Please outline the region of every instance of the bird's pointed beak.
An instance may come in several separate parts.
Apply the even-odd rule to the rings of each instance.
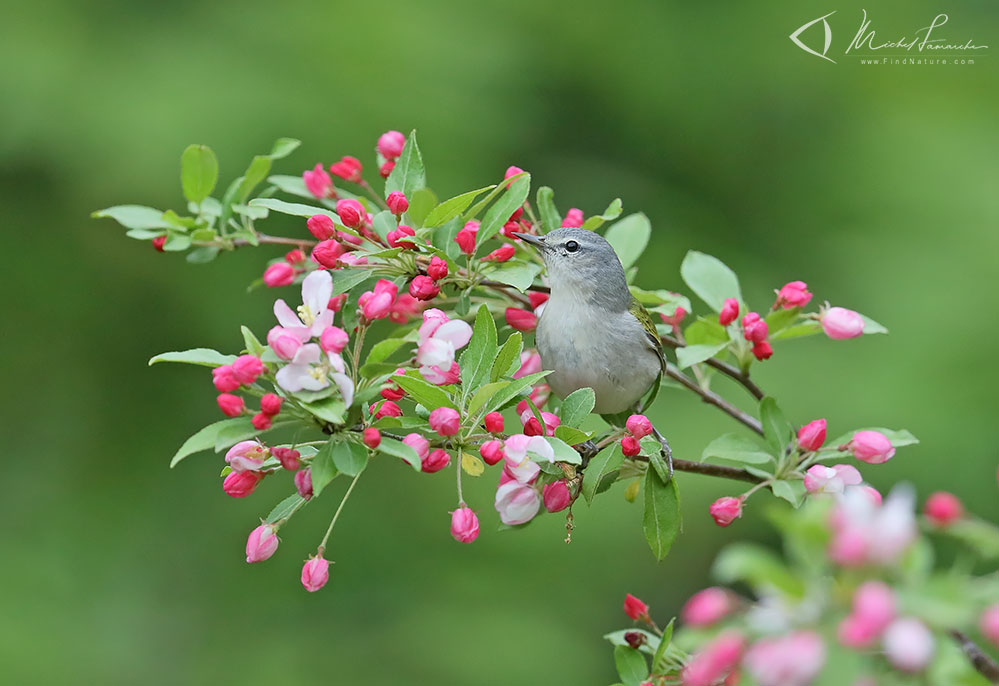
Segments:
[[[513,235],[543,252],[550,249],[542,237],[536,236],[532,234],[514,232]]]

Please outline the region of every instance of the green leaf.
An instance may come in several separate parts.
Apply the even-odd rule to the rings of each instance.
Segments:
[[[265,519],[265,523],[272,524],[288,517],[307,501],[296,493],[287,497],[275,506]]]
[[[517,261],[512,260],[500,264],[484,273],[489,279],[513,286],[523,293],[532,285],[536,277],[540,273],[541,267],[533,262]]]
[[[335,424],[342,424],[344,420],[344,414],[346,409],[345,404],[342,398],[333,396],[312,402],[301,402],[302,407],[315,416],[320,419]]]
[[[974,554],[984,559],[991,560],[999,559],[999,529],[993,524],[983,520],[968,518],[964,518],[953,522],[942,531],[960,541],[971,549]]]
[[[575,428],[561,424],[555,428],[555,437],[558,438],[571,446],[577,445],[591,438],[590,434]]]
[[[607,221],[612,221],[618,218],[622,212],[622,202],[619,197],[611,202],[602,215],[595,215],[588,218],[583,223],[582,228],[590,230],[594,230],[599,228]]]
[[[615,666],[623,684],[627,686],[637,686],[648,676],[649,672],[645,659],[639,651],[627,646],[615,646],[614,651]]]
[[[497,333],[495,323],[487,306],[483,303],[477,312],[472,335],[467,348],[462,355],[460,359],[461,378],[463,391],[466,395],[479,386],[488,376],[497,354]]]
[[[561,462],[580,466],[582,462],[581,455],[569,445],[556,437],[546,436],[545,439],[553,449],[555,462]]]
[[[511,381],[509,385],[499,390],[487,404],[490,410],[502,408],[509,401],[519,396],[521,392],[546,376],[551,373],[548,371],[543,371],[537,373],[526,375],[518,379]]]
[[[214,443],[215,452],[220,452],[241,441],[249,439],[266,432],[285,427],[298,422],[298,420],[288,420],[275,422],[269,429],[258,430],[253,426],[249,417],[240,417],[234,419],[232,424],[219,430]]]
[[[497,382],[488,383],[480,387],[476,390],[469,403],[467,411],[468,415],[474,416],[498,391],[510,385],[510,381],[495,381]]]
[[[642,213],[635,213],[624,218],[609,227],[605,235],[606,240],[611,244],[621,261],[623,267],[627,269],[636,262],[643,252],[648,243],[651,233],[651,225],[647,216]]]
[[[607,474],[615,471],[622,465],[624,458],[619,442],[615,442],[607,446],[591,459],[585,470],[581,488],[582,493],[587,503],[591,503],[593,498],[597,492],[601,482]]]
[[[269,157],[273,160],[281,159],[289,155],[301,145],[301,141],[293,138],[282,137],[277,139],[272,147]]]
[[[411,223],[418,227],[423,227],[427,216],[437,204],[437,197],[430,188],[424,188],[415,192],[412,197],[407,198],[409,202],[409,206],[406,215]]]
[[[148,363],[149,366],[162,362],[184,363],[212,367],[216,367],[229,364],[235,361],[236,356],[224,354],[209,348],[197,348],[184,351],[162,353],[151,358]]]
[[[776,333],[790,326],[800,316],[801,308],[790,308],[786,309],[782,308],[769,312],[764,319],[768,327],[769,335],[772,336]]]
[[[554,192],[549,186],[543,186],[538,188],[536,196],[539,211],[545,233],[561,227],[562,218],[554,203]]]
[[[722,583],[744,582],[757,589],[766,589],[775,588],[795,598],[801,598],[804,594],[804,582],[788,569],[776,554],[758,544],[742,542],[736,542],[725,547],[717,557],[713,566],[712,573]]]
[[[728,331],[716,320],[700,317],[684,329],[684,337],[688,346],[701,345],[714,345],[727,343],[729,339]]]
[[[802,504],[805,493],[804,483],[801,481],[795,481],[777,480],[771,483],[771,490],[775,496],[779,497],[789,502],[796,508]]]
[[[771,341],[788,339],[817,334],[822,331],[820,323],[816,321],[810,321],[795,325],[780,330],[769,336]]]
[[[697,251],[689,251],[681,264],[681,276],[686,284],[707,304],[718,313],[722,309],[725,298],[734,298],[743,303],[738,280],[734,272],[717,258]]]
[[[467,192],[444,201],[431,210],[423,222],[423,227],[440,227],[463,213],[475,199],[484,192],[495,189],[497,185],[493,185]]]
[[[291,203],[274,198],[254,198],[247,203],[251,207],[263,207],[273,211],[291,216],[304,217],[308,218],[314,215],[321,214],[329,217],[334,220],[340,230],[346,229],[341,223],[338,215],[333,211],[317,206],[298,203]]]
[[[335,271],[333,278],[333,294],[334,296],[346,293],[372,276],[371,270],[367,268],[362,267],[358,268],[342,268]]]
[[[566,425],[572,427],[578,427],[581,422],[591,413],[595,405],[595,395],[592,388],[586,387],[577,390],[567,396],[562,403],[559,413],[562,425]]]
[[[162,211],[152,208],[136,205],[120,205],[96,211],[90,215],[94,218],[111,218],[126,228],[136,230],[163,229],[171,228],[172,224],[164,219]]]
[[[401,191],[409,198],[426,186],[426,179],[423,161],[416,139],[416,132],[414,129],[410,134],[400,156],[397,161],[385,184],[385,196],[394,191]]]
[[[523,347],[523,335],[519,332],[513,332],[508,338],[497,354],[490,373],[490,380],[494,382],[503,377],[511,375],[519,368],[521,355]]]
[[[480,246],[498,232],[516,210],[523,205],[529,194],[531,179],[530,174],[526,174],[512,182],[506,192],[498,198],[496,202],[491,206],[484,216],[476,236],[477,240],[476,247]]]
[[[419,456],[413,448],[397,440],[383,436],[378,448],[379,451],[388,455],[400,458],[406,462],[417,471],[421,471],[422,465]]]
[[[163,247],[164,251],[171,252],[181,252],[188,249],[191,245],[191,238],[187,235],[169,231],[167,239]]]
[[[240,417],[218,421],[203,428],[186,440],[171,459],[170,466],[172,468],[189,455],[213,448],[219,434],[222,430],[235,424],[244,425],[248,419]]]
[[[331,437],[320,449],[316,456],[310,461],[312,485],[313,487],[313,497],[318,497],[322,491],[338,473],[333,457],[334,452],[339,441]]]
[[[187,200],[194,203],[199,203],[211,194],[218,180],[218,161],[214,153],[208,146],[195,144],[187,147],[181,157],[181,177],[183,192]]]
[[[708,345],[690,345],[676,349],[677,361],[677,366],[682,369],[704,361],[712,357],[726,348],[729,343],[725,342],[723,343]]]
[[[264,353],[265,348],[248,327],[244,326],[241,326],[241,332],[243,336],[245,348],[249,354],[259,357]]]
[[[499,194],[508,189],[513,182],[528,175],[527,172],[521,172],[505,180],[500,184],[493,187],[487,195],[468,210],[462,217],[462,223],[466,222],[473,219],[489,205]]]
[[[863,334],[888,334],[888,329],[882,325],[866,316],[862,314],[860,315],[864,322],[863,330]]]
[[[355,476],[364,470],[367,465],[368,459],[368,451],[366,447],[352,441],[340,441],[332,448],[332,457],[334,464],[339,472],[351,476]]]
[[[304,180],[301,176],[279,175],[273,175],[267,178],[268,182],[283,192],[303,198],[315,201],[316,197],[309,191],[305,185]]]
[[[753,464],[763,464],[776,459],[767,450],[756,441],[751,438],[732,433],[727,433],[713,440],[704,450],[701,457],[701,461],[711,458],[718,458],[737,462]]]
[[[665,659],[667,650],[672,640],[674,627],[676,618],[673,617],[663,631],[660,641],[652,660],[652,672],[665,672]]]
[[[407,343],[407,339],[401,338],[388,338],[380,341],[374,345],[370,351],[366,360],[366,364],[377,364],[383,362],[394,353],[403,345]]]
[[[760,416],[765,438],[778,456],[782,456],[789,442],[793,430],[791,425],[782,412],[773,397],[765,397],[760,402]]]
[[[398,375],[392,378],[411,398],[431,411],[440,407],[458,408],[444,390],[421,379],[411,376]]]
[[[643,523],[644,532],[651,549],[657,560],[662,560],[668,553],[680,529],[681,521],[679,497],[676,479],[672,479],[665,485],[655,472],[651,469],[646,472],[644,487],[645,491],[645,507]]]

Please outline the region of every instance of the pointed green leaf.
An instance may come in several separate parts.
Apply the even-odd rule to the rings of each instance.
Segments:
[[[423,160],[416,139],[416,133],[414,129],[410,134],[400,156],[397,161],[385,184],[385,196],[394,191],[401,191],[409,198],[427,185]]]
[[[561,227],[562,218],[557,209],[554,203],[554,192],[549,186],[542,186],[537,191],[536,195],[538,207],[545,233],[549,232]]]
[[[183,192],[189,202],[199,203],[211,194],[218,180],[218,161],[213,151],[208,146],[195,144],[187,147],[182,155],[181,164],[181,176]]]
[[[489,279],[513,286],[523,293],[528,290],[541,270],[541,266],[532,262],[516,261],[512,260],[500,264],[484,272]]]
[[[422,464],[419,456],[413,448],[397,440],[383,436],[378,448],[379,452],[402,459],[417,471],[421,471]]]
[[[172,468],[189,455],[213,448],[220,431],[235,424],[244,425],[248,419],[240,417],[218,421],[203,428],[186,440],[171,459],[170,466]]]
[[[766,448],[762,446],[752,438],[732,433],[727,433],[715,439],[704,449],[701,459],[716,458],[751,464],[763,464],[775,460],[774,456],[769,453]]]
[[[151,358],[148,363],[149,366],[162,362],[184,363],[202,366],[215,367],[230,364],[235,361],[236,356],[223,354],[212,349],[202,348],[197,348],[184,351],[162,353]]]
[[[477,312],[472,335],[467,347],[460,359],[461,378],[463,391],[466,395],[476,389],[488,376],[497,355],[497,334],[495,322],[487,306],[483,303]]]
[[[332,396],[312,402],[301,402],[302,407],[321,420],[335,424],[342,424],[344,420],[344,416],[346,409],[343,399],[338,396],[334,397]]]
[[[464,212],[475,199],[484,192],[495,189],[497,185],[493,185],[467,192],[444,201],[432,209],[423,222],[423,227],[439,227],[447,223]]]
[[[523,348],[523,335],[519,332],[513,332],[508,338],[498,352],[490,373],[490,380],[494,382],[503,377],[514,374],[519,367],[520,363],[520,358]]]
[[[529,194],[531,179],[530,174],[525,174],[521,177],[516,179],[488,210],[484,216],[476,236],[476,247],[480,246],[498,232],[516,210],[523,205]]]
[[[346,441],[340,441],[332,448],[332,457],[334,464],[339,472],[351,476],[355,476],[364,470],[368,461],[368,452],[367,448],[357,443]]]
[[[639,651],[628,646],[617,645],[614,649],[615,666],[624,686],[638,686],[648,676],[649,672],[644,656]]]
[[[765,397],[760,402],[760,418],[766,440],[774,450],[778,456],[782,456],[791,436],[793,430],[791,425],[782,412],[773,397]]]
[[[307,501],[296,493],[289,496],[276,505],[268,515],[264,522],[269,524],[273,524],[288,517]]]
[[[612,221],[618,218],[622,212],[622,202],[619,197],[611,202],[602,215],[595,215],[588,218],[583,223],[582,228],[590,230],[595,230],[602,226],[607,221]]]
[[[568,395],[564,400],[560,409],[559,414],[562,424],[571,427],[578,427],[581,422],[591,413],[595,405],[595,396],[594,391],[590,388],[581,388]]]
[[[313,491],[313,497],[318,497],[322,491],[338,473],[338,471],[333,458],[333,454],[339,442],[334,438],[330,438],[319,450],[315,457],[312,458],[310,462]]]
[[[704,361],[714,356],[726,348],[729,343],[725,342],[723,343],[708,345],[690,345],[676,349],[677,361],[678,368],[684,369],[690,366]]]
[[[392,378],[411,398],[431,411],[440,407],[458,408],[442,388],[428,383],[422,379],[411,376],[398,375]]]
[[[718,313],[722,309],[725,298],[734,298],[743,303],[742,296],[737,277],[731,269],[715,257],[696,251],[689,251],[681,264],[681,276],[686,284],[707,304]]]
[[[90,215],[94,218],[111,218],[126,228],[136,230],[166,229],[171,228],[172,224],[163,218],[164,213],[157,209],[136,205],[120,205],[96,211]]]
[[[643,525],[644,532],[651,549],[657,560],[662,560],[668,553],[680,529],[681,521],[678,488],[675,478],[664,484],[651,468],[646,473],[644,486],[645,492],[645,507]]]
[[[502,408],[506,403],[516,398],[525,390],[549,374],[551,371],[543,371],[537,373],[526,375],[518,379],[511,381],[509,385],[499,390],[486,405],[491,410]]]
[[[593,498],[598,491],[600,484],[606,476],[619,468],[623,462],[624,456],[620,446],[620,442],[616,442],[606,447],[591,459],[585,470],[581,488],[582,493],[587,503],[591,503]]]
[[[647,216],[642,213],[635,213],[620,220],[609,227],[604,236],[615,250],[624,268],[627,269],[634,264],[644,251],[651,235],[651,225]]]

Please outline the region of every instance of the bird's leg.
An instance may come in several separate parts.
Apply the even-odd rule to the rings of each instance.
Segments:
[[[590,459],[598,453],[597,446],[593,440],[588,440],[584,442],[573,446],[576,451],[580,453],[582,461],[581,464],[581,469],[585,469]]]
[[[664,436],[653,426],[652,431],[659,442],[661,447],[660,453],[661,457],[665,460],[668,473],[667,483],[672,479],[674,474],[672,453],[668,442]]]

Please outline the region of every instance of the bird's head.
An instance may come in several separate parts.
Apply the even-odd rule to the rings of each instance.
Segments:
[[[563,289],[569,289],[595,304],[614,309],[628,309],[631,299],[622,265],[612,246],[600,235],[592,231],[579,228],[559,228],[543,236],[520,233],[514,234],[538,250],[544,259],[553,294]]]

